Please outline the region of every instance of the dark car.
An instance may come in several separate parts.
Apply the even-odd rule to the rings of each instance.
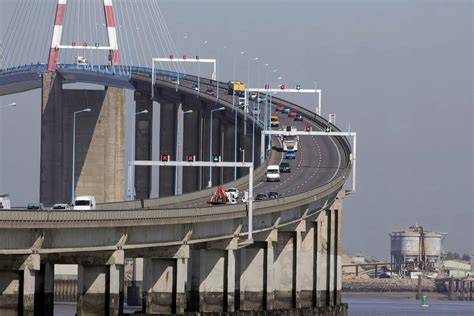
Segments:
[[[286,162],[282,162],[279,167],[280,169],[280,173],[286,173],[291,172],[291,169],[290,164]]]
[[[268,196],[271,200],[271,198],[279,198],[280,196],[281,195],[277,192],[271,191],[273,192],[269,192],[268,194]]]
[[[301,114],[297,114],[294,119],[294,121],[303,121],[303,116]]]
[[[284,108],[284,106],[279,105],[277,106],[276,107],[276,111],[282,111]]]
[[[30,203],[27,205],[27,209],[30,210],[43,210],[45,209],[43,204],[41,203]]]
[[[284,107],[282,111],[282,113],[289,113],[291,110],[292,109],[288,107]]]
[[[288,151],[286,152],[285,153],[285,159],[294,159],[296,158],[296,154],[295,151]]]
[[[268,195],[264,193],[261,193],[257,194],[256,198],[254,199],[258,201],[259,200],[264,200],[268,199]]]
[[[214,90],[210,89],[208,89],[207,88],[206,93],[210,95],[215,96],[215,94],[216,94]]]

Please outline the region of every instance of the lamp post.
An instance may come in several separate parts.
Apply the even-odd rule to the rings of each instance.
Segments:
[[[135,140],[136,134],[135,136],[136,131],[135,128],[136,116],[141,114],[145,114],[149,112],[146,109],[139,112],[136,112],[135,115],[132,115],[131,130],[132,130],[131,145],[131,161],[135,161]],[[133,166],[129,175],[128,196],[128,200],[130,201],[134,199],[135,195],[135,169]]]
[[[225,110],[225,107],[221,107],[213,110],[211,110],[210,119],[210,135],[209,133],[210,140],[209,157],[209,161],[212,161],[212,142],[213,136],[212,138],[212,133],[213,119],[212,121],[213,112]],[[211,187],[212,187],[212,167],[209,167],[209,179],[208,186]]]
[[[75,131],[76,115],[80,113],[87,112],[91,112],[91,108],[86,108],[81,110],[73,112],[73,139],[72,158],[72,181],[71,186],[72,190],[71,195],[71,203],[72,205],[75,201]]]
[[[184,133],[184,114],[188,114],[193,112],[193,110],[182,111],[182,120],[181,118],[181,114],[178,120],[178,129],[176,132],[176,149],[175,153],[176,157],[175,160],[178,161],[182,161],[182,145],[183,145],[180,140],[182,139],[182,133]],[[182,180],[182,171],[181,173],[182,167],[175,167],[175,195],[178,195],[182,193],[182,184],[181,186]],[[181,130],[179,130],[180,122],[182,121],[183,123],[181,126]]]
[[[235,116],[234,127],[234,161],[236,164],[237,160],[237,134],[238,116],[237,112],[235,108],[235,93],[233,93],[232,103]],[[235,82],[236,78],[236,64],[237,56],[234,56],[234,70],[233,79]],[[234,180],[238,179],[237,178],[237,167],[234,167]],[[246,53],[242,51],[239,55],[243,55]]]

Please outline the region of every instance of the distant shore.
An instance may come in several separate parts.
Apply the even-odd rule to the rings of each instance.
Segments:
[[[344,291],[341,293],[343,302],[345,298],[375,298],[398,299],[411,299],[416,300],[416,296],[417,292],[413,291],[393,292],[353,292],[355,291],[347,292]],[[444,293],[430,292],[427,294],[428,300],[448,300],[448,296]]]

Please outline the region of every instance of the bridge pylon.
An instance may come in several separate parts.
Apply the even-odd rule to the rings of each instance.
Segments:
[[[115,20],[112,0],[103,0],[103,3],[109,46],[90,45],[86,42],[82,43],[82,45],[76,45],[76,43],[72,43],[69,45],[62,45],[61,41],[67,4],[67,0],[58,0],[56,10],[53,33],[51,45],[48,62],[48,71],[55,71],[59,58],[59,49],[100,50],[108,50],[109,52],[108,59],[111,65],[119,65],[119,53],[116,28],[115,25]]]

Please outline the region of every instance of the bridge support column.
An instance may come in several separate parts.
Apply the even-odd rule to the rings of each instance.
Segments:
[[[35,296],[41,293],[35,292],[41,288],[42,280],[39,272],[40,268],[40,258],[38,254],[34,254],[26,256],[12,256],[0,258],[0,315],[17,315],[34,316],[36,307],[37,312],[41,306],[35,306],[39,299]]]
[[[315,243],[317,260],[316,258],[316,275],[317,279],[316,284],[316,306],[320,307],[328,305],[329,301],[328,294],[329,296],[329,280],[328,282],[329,274],[329,252],[328,245],[329,247],[328,238],[328,216],[325,210],[321,211],[316,220],[316,239]]]
[[[184,159],[183,154],[184,132],[184,120],[183,107],[181,103],[177,104],[176,117],[176,131],[175,133],[176,137],[175,141],[176,145],[175,156],[176,161],[181,161]],[[181,195],[183,192],[183,167],[175,167],[175,188],[174,195]]]
[[[188,305],[193,309],[199,312],[233,312],[235,309],[235,252],[237,248],[237,239],[234,239],[229,242],[218,242],[209,244],[206,249],[192,250],[195,255],[192,268],[192,277],[191,300],[195,300]]]
[[[183,153],[185,158],[188,155],[195,155],[197,160],[201,160],[201,152],[200,154],[202,124],[201,117],[201,111],[196,108],[193,108],[193,112],[185,115],[184,118],[184,130]],[[183,182],[182,189],[183,193],[193,192],[201,189],[199,180],[200,168],[193,167],[195,168],[183,168]]]
[[[76,119],[76,154],[75,179],[76,195],[95,195],[97,202],[107,202],[123,200],[124,194],[124,105],[125,95],[123,89],[107,87],[103,90],[87,90],[65,89],[60,75],[56,73],[44,73],[43,77],[42,90],[41,147],[40,200],[46,205],[50,205],[60,202],[70,202],[71,198],[72,164],[73,112],[87,108],[91,108],[91,113],[80,113]]]
[[[186,295],[189,252],[189,246],[182,246],[178,252],[173,256],[168,258],[144,258],[144,274],[143,287],[144,293],[143,312],[147,314],[183,314],[186,306]]]
[[[134,99],[136,103],[134,112],[132,114],[135,121],[135,160],[152,160],[153,116],[153,101],[149,99],[148,93],[141,93],[136,91],[134,95]],[[138,167],[135,167],[135,191],[136,189],[135,199],[146,199],[150,197],[151,189],[151,167],[147,166],[142,166]],[[138,115],[134,114],[146,110],[149,112]]]
[[[173,103],[169,103],[161,102],[160,125],[160,154],[169,154],[172,161],[176,159],[176,137],[175,135],[177,126],[176,121],[178,107]],[[175,192],[175,167],[161,167],[160,170],[159,193],[160,191],[160,197],[172,196]]]
[[[124,255],[123,250],[116,250],[105,265],[78,265],[78,289],[77,312],[77,316],[90,315],[121,315],[123,312],[123,275]]]

